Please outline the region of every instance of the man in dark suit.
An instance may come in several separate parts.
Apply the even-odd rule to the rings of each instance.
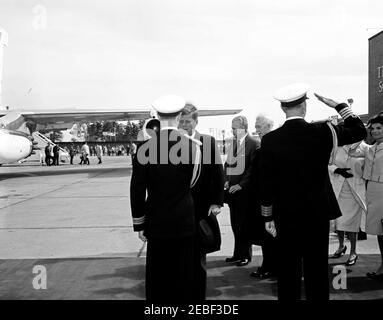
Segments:
[[[260,195],[262,187],[260,181],[261,168],[260,167],[260,152],[261,148],[257,148],[255,160],[253,167],[252,185],[253,190],[252,195],[250,198],[250,207],[251,213],[248,224],[248,230],[250,238],[252,244],[261,246],[262,250],[262,264],[256,271],[250,272],[252,277],[264,279],[277,276],[277,253],[276,240],[265,230],[264,221],[261,212],[261,202]],[[273,120],[261,114],[256,117],[255,128],[260,141],[262,141],[263,136],[270,132],[273,128],[274,123]]]
[[[256,153],[258,146],[257,141],[248,135],[248,123],[246,117],[242,116],[237,116],[232,120],[233,142],[229,150],[227,160],[225,163],[225,178],[226,202],[229,204],[231,225],[234,236],[234,249],[233,256],[225,260],[229,263],[236,263],[238,267],[246,265],[251,261],[252,255],[252,247],[247,228],[248,217],[251,213],[251,209],[249,203],[251,188],[251,180]]]
[[[214,137],[209,135],[201,134],[195,129],[198,123],[198,109],[192,104],[188,102],[182,112],[179,127],[187,132],[188,135],[202,143],[201,149],[202,153],[202,164],[200,176],[196,184],[192,189],[192,194],[194,202],[196,218],[196,242],[194,266],[195,280],[192,288],[194,300],[200,301],[206,299],[206,255],[203,251],[199,242],[198,231],[199,222],[211,214],[218,215],[223,204],[224,180],[223,171],[223,167],[220,155]]]
[[[53,165],[54,165],[58,166],[59,164],[59,148],[58,144],[55,144],[53,148],[53,155],[54,153],[53,161]]]
[[[50,142],[48,142],[47,146],[45,148],[45,162],[47,166],[51,166],[52,162],[51,159],[52,161],[51,152],[52,154],[51,150],[52,152],[52,147]]]
[[[330,99],[317,95],[318,99],[338,112],[344,120],[344,124],[335,126],[328,122],[320,123],[307,123],[304,119],[306,112],[307,86],[302,84],[295,84],[280,89],[274,97],[281,102],[281,107],[287,118],[283,126],[264,136],[262,140],[261,157],[261,193],[262,214],[266,221],[265,226],[267,231],[278,239],[278,298],[282,300],[297,300],[301,298],[301,279],[303,274],[304,278],[306,299],[311,300],[329,300],[328,260],[329,230],[329,220],[339,217],[341,213],[329,180],[328,167],[330,156],[334,147],[353,143],[363,140],[367,134],[362,121],[352,111],[347,104],[340,104]]]
[[[198,179],[200,171],[200,141],[188,137],[177,128],[182,110],[186,104],[182,98],[175,96],[164,96],[155,101],[152,105],[157,112],[161,125],[161,129],[157,134],[153,133],[149,139],[140,145],[134,158],[130,192],[131,196],[131,208],[133,219],[133,229],[139,233],[140,240],[147,241],[146,276],[146,299],[155,302],[189,302],[192,298],[192,288],[194,280],[194,273],[193,269],[195,241],[195,215],[191,189]]]

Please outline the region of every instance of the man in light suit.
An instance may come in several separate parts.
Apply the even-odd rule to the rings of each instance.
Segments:
[[[221,159],[215,139],[211,135],[200,134],[196,129],[198,122],[198,109],[191,103],[187,103],[182,112],[179,127],[186,131],[189,136],[197,140],[201,141],[202,163],[200,176],[196,184],[192,189],[192,194],[194,202],[196,218],[196,241],[194,267],[195,280],[192,287],[193,297],[196,301],[206,300],[206,255],[202,250],[198,234],[198,226],[200,221],[211,214],[219,214],[223,204],[224,182],[223,167]]]
[[[234,249],[233,256],[226,259],[227,263],[236,263],[237,266],[245,266],[251,261],[252,255],[252,246],[248,231],[248,221],[249,217],[252,213],[249,204],[251,189],[251,183],[254,163],[258,146],[258,142],[248,135],[248,122],[245,116],[237,116],[232,121],[233,141],[228,153],[228,157],[225,163],[225,179],[226,201],[229,204],[231,225],[234,236]]]
[[[308,86],[301,84],[294,84],[281,89],[275,94],[275,98],[280,101],[282,110],[286,115],[286,121],[283,126],[265,135],[262,140],[261,155],[261,196],[262,214],[265,220],[266,230],[276,238],[278,243],[278,299],[283,300],[299,300],[301,296],[301,285],[302,273],[304,277],[306,300],[329,300],[328,258],[329,232],[329,220],[339,217],[341,213],[329,180],[328,165],[332,150],[337,147],[363,140],[366,136],[366,131],[362,122],[345,103],[339,103],[316,94],[319,100],[339,113],[344,120],[342,125],[333,125],[327,122],[319,123],[309,123],[304,120],[306,113],[306,103]]]

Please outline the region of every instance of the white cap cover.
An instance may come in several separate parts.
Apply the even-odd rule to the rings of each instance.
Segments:
[[[157,112],[165,114],[170,114],[179,112],[185,107],[186,101],[182,98],[178,96],[174,95],[167,95],[159,98],[155,100],[152,104],[152,106]]]
[[[302,83],[296,83],[280,88],[274,95],[275,99],[280,101],[282,105],[287,107],[292,106],[299,104],[308,98],[307,97],[306,95],[309,89],[309,85]]]

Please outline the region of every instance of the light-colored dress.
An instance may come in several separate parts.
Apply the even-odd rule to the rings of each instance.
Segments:
[[[363,146],[363,142],[337,148],[333,164],[329,166],[330,178],[336,198],[337,198],[342,214],[343,215],[335,220],[335,230],[351,232],[358,232],[360,227],[363,232],[365,228],[366,213],[367,209],[366,205],[365,190],[365,181],[362,177],[363,173],[364,157],[362,147],[366,148],[367,145]],[[353,177],[346,179],[342,176],[333,172],[338,168],[350,168],[349,173],[353,174]],[[358,157],[350,157],[350,152],[361,155]]]
[[[376,142],[374,145],[366,147],[364,151],[365,157],[365,164],[363,178],[368,181],[366,194],[367,204],[366,233],[373,235],[383,235],[383,222],[382,224],[383,216],[383,143],[377,144]]]

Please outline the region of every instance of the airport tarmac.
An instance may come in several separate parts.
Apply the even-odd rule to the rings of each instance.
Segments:
[[[3,165],[0,169],[0,299],[144,299],[145,256],[137,258],[137,253],[142,243],[132,229],[129,198],[131,167],[130,157],[104,157],[103,164],[97,165],[97,158],[91,157],[91,165],[78,165],[79,160],[75,157],[75,165],[64,164],[57,167],[48,167],[33,163]],[[248,274],[261,264],[261,248],[253,245],[253,260],[247,267],[238,267],[224,263],[224,258],[232,254],[233,242],[228,209],[226,205],[218,217],[222,234],[222,247],[221,251],[208,255],[207,263],[208,271],[208,286],[207,295],[209,300],[240,299],[246,300],[257,299],[276,300],[276,282],[272,280],[262,280],[252,279]],[[367,240],[358,242],[359,260],[355,266],[347,268],[347,289],[331,290],[331,299],[383,299],[383,282],[376,282],[365,277],[365,273],[374,270],[379,264],[379,252],[375,236],[369,236]],[[47,269],[47,290],[34,290],[32,283],[35,276],[32,269],[39,264]],[[337,242],[335,235],[330,235],[330,254],[336,250]],[[337,260],[330,260],[330,274],[334,265],[345,263],[347,255]]]

